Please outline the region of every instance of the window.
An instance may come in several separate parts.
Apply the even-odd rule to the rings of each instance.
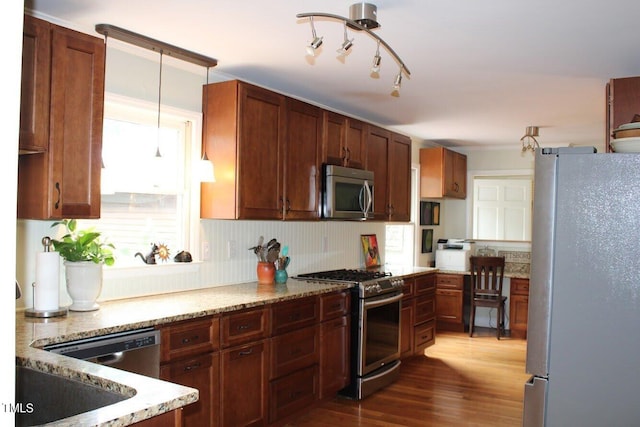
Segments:
[[[200,150],[191,147],[200,147],[200,114],[177,110],[162,106],[160,131],[157,124],[158,105],[109,95],[105,103],[102,156],[103,162],[101,189],[101,219],[82,222],[95,227],[116,246],[116,266],[142,265],[142,260],[135,256],[139,251],[144,257],[151,249],[151,244],[165,244],[169,249],[169,261],[181,250],[187,250],[195,256],[192,248],[198,248],[197,236],[199,193],[199,183],[191,173],[191,164],[198,160]]]

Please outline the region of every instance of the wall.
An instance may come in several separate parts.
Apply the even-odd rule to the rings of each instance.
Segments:
[[[360,234],[376,234],[384,261],[384,223],[372,222],[330,222],[230,221],[200,220],[200,238],[210,243],[210,257],[207,261],[190,265],[154,266],[143,266],[133,269],[105,268],[103,288],[100,301],[157,293],[169,292],[250,281],[255,280],[256,257],[248,248],[255,245],[261,234],[268,240],[274,236],[284,245],[288,245],[291,261],[288,271],[292,275],[305,272],[342,268],[353,268],[363,266],[360,244]],[[112,93],[157,102],[157,82],[159,67],[157,58],[140,58],[116,49],[108,48],[107,55],[106,90]],[[205,80],[204,67],[180,67],[170,57],[163,65],[162,103],[186,110],[201,111],[201,87]],[[18,260],[16,264],[16,276],[25,289],[24,297],[18,303],[18,307],[29,307],[33,305],[31,284],[35,279],[35,254],[42,250],[41,239],[46,235],[52,236],[51,221],[18,220],[16,252]],[[67,305],[71,302],[65,290],[62,268],[60,289],[61,305]],[[211,72],[209,82],[225,80],[229,77]],[[228,241],[237,248],[230,259],[228,252]]]

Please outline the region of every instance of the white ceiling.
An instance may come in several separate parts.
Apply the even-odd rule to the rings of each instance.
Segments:
[[[610,78],[640,75],[640,0],[370,0],[377,5],[380,28],[375,30],[400,56],[411,72],[411,78],[404,78],[400,98],[388,96],[399,66],[383,50],[380,80],[368,77],[376,44],[363,33],[353,33],[354,47],[344,63],[337,61],[335,51],[342,41],[342,23],[315,19],[318,35],[324,36],[323,52],[311,64],[304,51],[311,34],[308,20],[295,19],[300,12],[325,12],[349,17],[349,6],[356,1],[328,0],[265,1],[261,0],[153,0],[26,0],[25,7],[75,29],[91,33],[97,23],[111,24],[218,59],[217,71],[358,117],[413,136],[451,146],[501,146],[517,144],[527,125],[540,125],[540,144],[550,146],[574,144],[602,144],[605,134],[605,85]]]

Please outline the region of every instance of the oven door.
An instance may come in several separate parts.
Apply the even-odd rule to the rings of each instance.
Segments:
[[[396,292],[368,298],[360,299],[361,326],[360,351],[361,359],[358,366],[358,376],[363,376],[389,363],[399,359],[400,355],[400,319],[402,292]]]

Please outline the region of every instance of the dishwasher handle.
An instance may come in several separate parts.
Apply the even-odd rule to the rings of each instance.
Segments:
[[[125,357],[123,352],[117,352],[109,354],[96,357],[96,362],[102,365],[113,365],[122,362],[124,358]]]

